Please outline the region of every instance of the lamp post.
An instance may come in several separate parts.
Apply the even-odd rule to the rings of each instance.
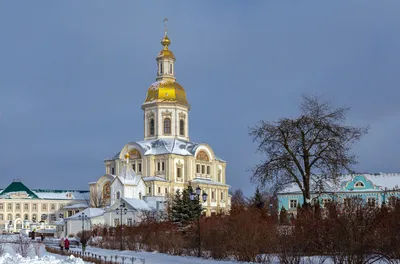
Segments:
[[[198,257],[201,257],[201,244],[200,225],[200,219],[201,211],[197,212],[197,217],[198,235]],[[190,200],[193,201],[198,201],[199,204],[200,202],[200,200],[201,188],[198,186],[195,193],[192,192],[190,195]],[[205,202],[207,201],[208,194],[203,191],[202,195],[202,201]]]
[[[84,224],[85,220],[89,217],[83,212],[80,214],[79,215],[79,220],[83,221],[82,222],[82,236],[81,240],[82,248],[82,252],[84,252],[85,251],[86,243],[84,232]]]
[[[123,204],[120,204],[119,208],[116,209],[116,214],[119,214],[120,216],[121,235],[120,245],[120,249],[122,252],[123,248],[123,234],[122,217],[124,215],[126,215],[128,210],[127,209],[125,206],[125,203],[121,203]]]

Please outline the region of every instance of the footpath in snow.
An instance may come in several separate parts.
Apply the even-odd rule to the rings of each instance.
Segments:
[[[86,252],[103,255],[113,256],[117,255],[132,256],[139,258],[144,258],[146,264],[182,264],[186,263],[191,264],[207,264],[205,263],[214,264],[236,264],[240,263],[243,264],[246,262],[228,261],[220,261],[216,260],[193,257],[175,256],[156,252],[136,251],[124,251],[103,249],[92,247],[87,247]],[[73,249],[76,250],[81,250],[79,249]]]

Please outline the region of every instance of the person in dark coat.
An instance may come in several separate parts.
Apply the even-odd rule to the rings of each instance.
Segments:
[[[44,236],[45,235],[41,234],[41,239],[42,243],[44,240]]]

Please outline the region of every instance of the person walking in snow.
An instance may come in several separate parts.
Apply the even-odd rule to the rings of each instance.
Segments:
[[[60,241],[60,249],[62,252],[65,246],[65,243],[64,238],[61,238]]]
[[[67,237],[66,237],[64,241],[65,245],[65,250],[68,251],[69,251],[70,242]]]

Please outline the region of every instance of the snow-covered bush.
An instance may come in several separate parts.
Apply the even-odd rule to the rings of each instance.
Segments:
[[[27,257],[29,253],[31,246],[31,241],[29,238],[22,235],[19,235],[14,239],[13,244],[13,248],[15,253],[20,255],[23,257]]]
[[[5,243],[3,239],[1,237],[0,240],[0,256],[2,256],[5,252],[5,248],[4,250]]]

